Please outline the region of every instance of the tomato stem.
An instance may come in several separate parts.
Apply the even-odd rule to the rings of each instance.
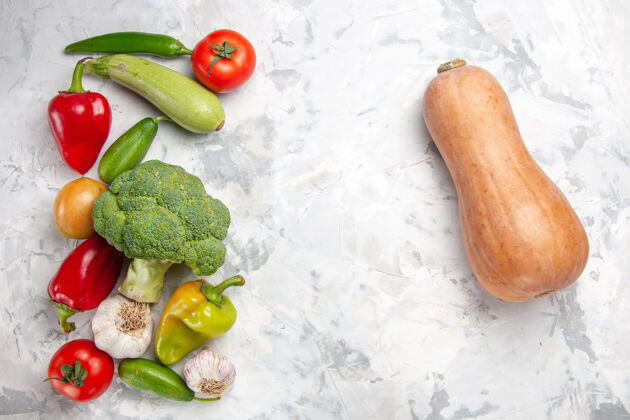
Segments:
[[[209,66],[208,71],[208,75],[210,75],[210,71],[214,64],[223,58],[231,60],[233,59],[232,52],[236,51],[236,47],[230,46],[228,41],[224,41],[222,45],[217,44],[211,45],[206,41],[210,48],[215,54],[215,55]]]
[[[88,374],[86,369],[81,368],[81,362],[77,359],[74,364],[75,365],[65,364],[60,367],[60,371],[64,378],[50,377],[45,379],[44,382],[51,380],[58,380],[65,384],[69,383],[75,387],[79,387],[83,386],[83,381],[87,378]]]

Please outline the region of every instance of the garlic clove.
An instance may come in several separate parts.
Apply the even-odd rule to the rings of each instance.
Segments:
[[[95,343],[98,348],[106,352],[116,359],[140,357],[146,352],[150,343],[153,329],[153,321],[151,317],[149,305],[131,300],[121,295],[115,295],[106,299],[100,304],[92,321],[92,327]]]
[[[236,373],[234,366],[228,357],[213,352],[207,347],[205,347],[186,362],[183,373],[187,384],[190,389],[207,397],[216,398],[230,391],[233,387]]]

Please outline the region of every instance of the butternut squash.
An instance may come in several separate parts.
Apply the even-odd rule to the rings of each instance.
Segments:
[[[586,264],[589,252],[588,240],[581,222],[563,194],[535,162],[524,145],[507,96],[495,78],[483,69],[468,65],[462,60],[454,60],[440,66],[438,74],[427,87],[423,102],[423,115],[428,130],[443,158],[454,182],[457,193],[461,228],[466,254],[476,278],[488,292],[505,301],[525,301],[544,296],[570,285],[580,276]]]

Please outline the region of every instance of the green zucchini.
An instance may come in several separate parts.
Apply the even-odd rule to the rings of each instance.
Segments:
[[[205,133],[221,129],[224,123],[225,115],[222,105],[215,95],[197,82],[169,68],[142,58],[125,54],[119,54],[98,57],[85,62],[84,73],[103,78],[108,78],[136,92],[152,103],[173,121],[189,131],[200,133]]]
[[[172,369],[152,360],[141,358],[134,358],[132,359],[125,359],[120,362],[118,368],[118,375],[126,384],[155,394],[168,399],[180,401],[215,401],[220,398],[204,399],[195,397],[193,391],[189,388],[184,380]]]
[[[101,159],[99,163],[98,170],[99,177],[107,184],[111,183],[121,173],[134,168],[144,158],[150,147],[157,133],[158,128],[157,121],[169,118],[162,116],[154,118],[149,117],[142,120],[137,123],[124,133],[110,146]]]

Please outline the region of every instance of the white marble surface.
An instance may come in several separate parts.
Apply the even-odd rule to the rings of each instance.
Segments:
[[[13,418],[141,418],[332,419],[628,419],[630,407],[630,158],[630,48],[630,6],[623,0],[601,2],[580,0],[540,1],[307,1],[29,1],[5,0],[0,3],[0,222],[4,238],[0,243],[0,414]],[[60,237],[53,224],[52,205],[59,188],[76,177],[60,160],[46,121],[46,102],[69,83],[76,56],[63,55],[62,46],[85,37],[113,31],[134,30],[168,33],[191,47],[205,34],[223,26],[243,32],[257,49],[258,65],[251,81],[236,93],[221,96],[228,118],[221,133],[193,136],[164,122],[148,157],[179,164],[201,177],[210,192],[225,202],[233,213],[224,274],[243,273],[249,284],[229,293],[240,314],[235,328],[210,346],[231,357],[238,370],[235,390],[217,404],[174,403],[127,387],[117,378],[104,396],[88,404],[76,404],[58,395],[43,381],[51,354],[66,341],[91,336],[90,313],[74,316],[79,328],[66,337],[57,330],[55,312],[47,297],[46,285],[65,256],[78,242]],[[508,92],[526,144],[537,161],[566,194],[587,229],[591,250],[588,265],[576,285],[546,298],[523,304],[504,303],[487,294],[474,279],[461,244],[454,186],[421,118],[421,98],[439,63],[458,56],[493,72]],[[84,87],[104,93],[114,109],[109,144],[135,121],[158,112],[140,98],[110,82],[86,77]],[[171,269],[161,303],[153,309],[156,320],[166,299],[180,282],[195,278],[188,268]],[[162,62],[191,75],[186,57]]]

